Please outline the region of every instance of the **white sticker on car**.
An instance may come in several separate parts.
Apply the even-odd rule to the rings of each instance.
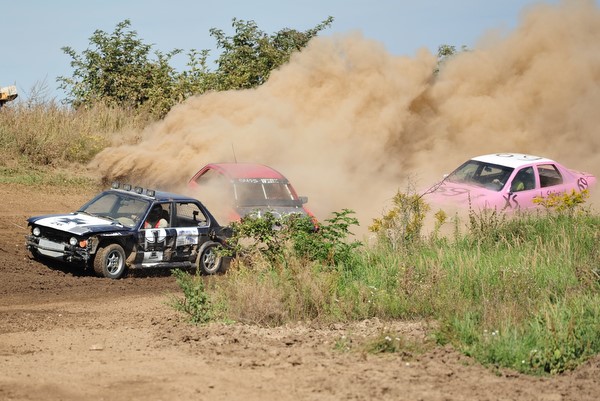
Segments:
[[[198,244],[198,239],[199,235],[198,233],[198,229],[192,228],[177,228],[176,230],[177,234],[176,239],[176,247],[187,245],[191,245]]]
[[[164,242],[164,241],[166,237],[167,233],[165,229],[146,229],[145,232],[145,239],[147,243],[159,243]]]
[[[159,251],[153,251],[149,252],[144,252],[143,264],[147,264],[158,263],[162,261],[163,261],[163,252]]]

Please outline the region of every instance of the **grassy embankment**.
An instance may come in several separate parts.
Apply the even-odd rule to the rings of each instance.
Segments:
[[[74,111],[53,102],[34,102],[30,104],[21,103],[4,106],[0,111],[0,183],[59,185],[63,184],[94,185],[93,179],[85,170],[85,166],[96,154],[107,146],[115,134],[125,136],[141,128],[150,121],[150,117],[125,111],[99,107],[89,110]]]
[[[185,301],[190,317],[198,321],[220,319],[267,325],[278,325],[297,321],[328,322],[353,321],[370,318],[431,321],[431,343],[452,345],[486,365],[493,367],[506,367],[533,374],[558,373],[573,368],[600,351],[600,218],[578,207],[562,212],[550,211],[508,219],[495,215],[471,214],[468,224],[457,223],[452,236],[415,236],[402,243],[390,243],[388,233],[369,244],[353,249],[336,264],[328,263],[326,258],[309,258],[298,255],[296,240],[289,240],[277,258],[253,254],[234,265],[225,278],[206,283],[192,276],[179,276],[180,284],[187,291]],[[404,341],[400,333],[382,333],[374,349],[397,350]],[[312,244],[333,252],[340,238]]]
[[[187,296],[182,301],[195,321],[230,320],[265,325],[278,325],[300,320],[322,323],[352,321],[369,318],[431,321],[431,343],[449,343],[486,365],[511,368],[532,374],[557,373],[574,367],[600,351],[600,218],[577,205],[560,212],[551,210],[514,219],[505,219],[498,215],[471,215],[468,221],[457,221],[452,236],[422,235],[418,229],[399,226],[385,230],[372,241],[348,248],[347,226],[340,226],[340,220],[326,221],[334,235],[321,237],[308,245],[326,251],[324,258],[299,252],[309,239],[286,239],[276,255],[255,254],[233,264],[227,275],[208,279],[185,275],[177,276]],[[7,183],[65,185],[92,185],[93,181],[81,177],[71,169],[60,170],[73,164],[83,165],[109,143],[110,133],[122,133],[144,126],[145,120],[132,118],[127,113],[103,110],[74,113],[51,105],[3,109],[0,113],[0,182]],[[399,333],[386,332],[370,346],[375,351],[397,351],[407,346]],[[343,258],[331,258],[337,252],[343,252]],[[341,338],[337,344],[347,349]],[[407,209],[397,211],[401,217]]]

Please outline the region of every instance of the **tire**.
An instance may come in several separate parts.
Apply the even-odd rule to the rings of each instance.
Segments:
[[[224,267],[223,258],[218,252],[219,248],[221,248],[221,244],[214,242],[208,242],[203,246],[201,251],[197,259],[197,266],[201,273],[207,275],[212,275],[224,272]]]
[[[125,265],[126,256],[122,247],[118,244],[110,244],[100,248],[96,254],[93,265],[95,273],[99,276],[114,279],[118,279],[122,277],[126,269],[126,263]]]

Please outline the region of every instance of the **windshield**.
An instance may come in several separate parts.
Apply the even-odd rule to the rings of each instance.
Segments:
[[[234,195],[238,206],[297,206],[301,204],[299,200],[295,198],[288,182],[284,180],[276,179],[263,179],[240,179],[234,182]]]
[[[143,217],[150,204],[148,200],[141,199],[132,197],[127,194],[116,192],[104,192],[83,206],[79,211],[84,213],[117,221],[125,226],[132,227],[136,225]]]
[[[499,191],[503,188],[514,169],[510,167],[504,166],[473,160],[469,160],[462,165],[448,176],[445,180],[456,183],[463,183],[483,187],[495,191]]]

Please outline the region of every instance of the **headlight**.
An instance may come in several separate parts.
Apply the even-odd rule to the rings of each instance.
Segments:
[[[74,237],[71,237],[69,241],[70,245],[72,246],[76,246],[78,244],[78,240]]]
[[[34,227],[36,228],[33,228],[32,232],[34,236],[40,236],[41,232],[40,228],[38,227]]]

